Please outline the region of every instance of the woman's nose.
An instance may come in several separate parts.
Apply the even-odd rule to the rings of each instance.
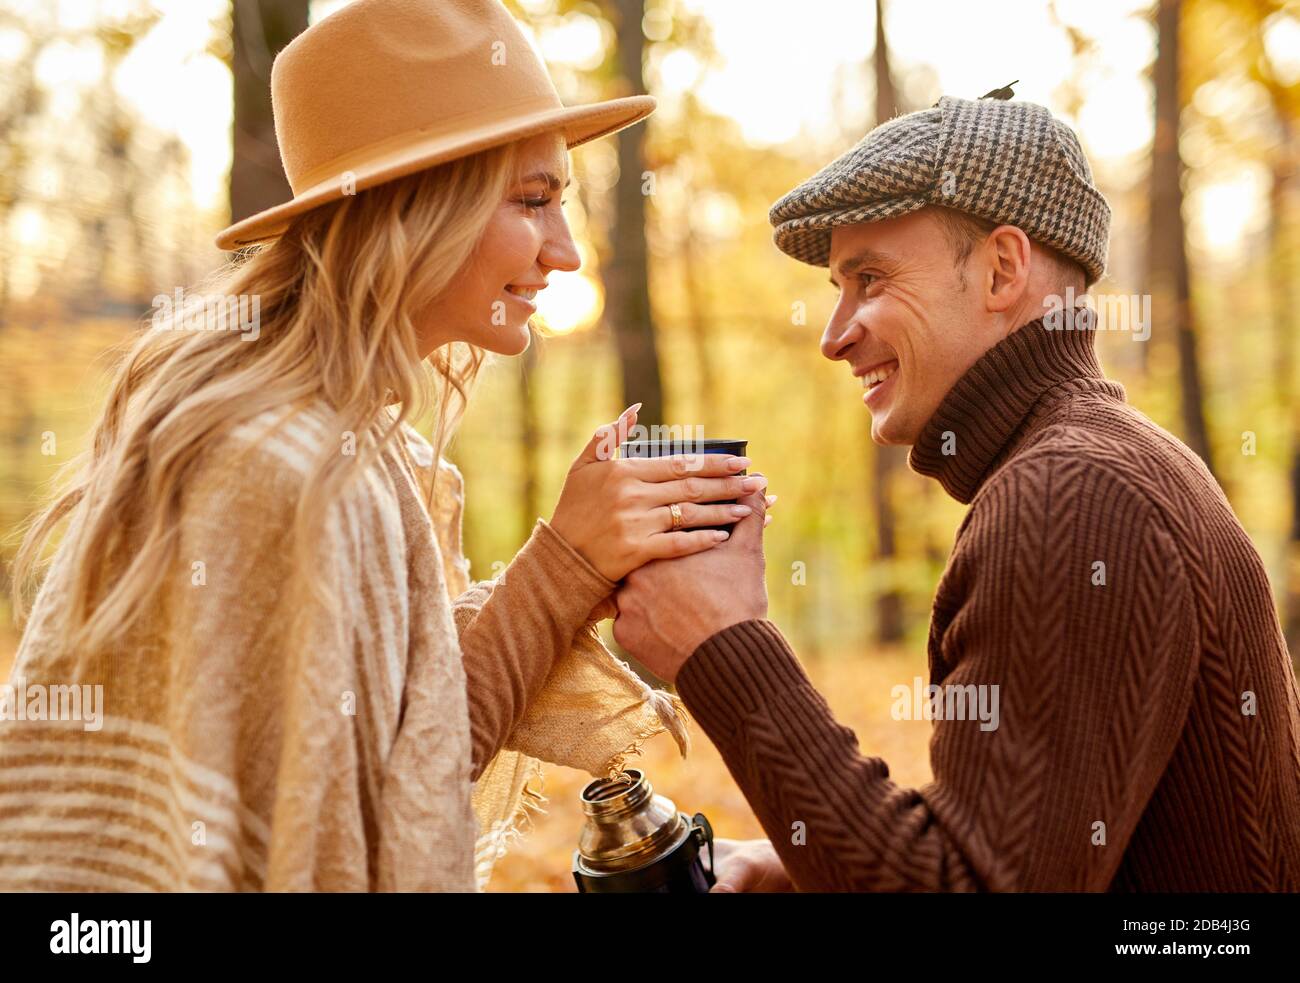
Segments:
[[[561,213],[557,222],[553,224],[551,230],[543,244],[539,259],[540,264],[551,269],[569,272],[579,270],[581,263],[581,258],[567,221]]]

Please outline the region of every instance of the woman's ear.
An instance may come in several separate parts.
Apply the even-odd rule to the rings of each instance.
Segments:
[[[1003,312],[1010,309],[1021,300],[1027,287],[1029,278],[1031,249],[1030,241],[1021,229],[1010,225],[1002,225],[990,232],[984,244],[984,249],[990,273],[986,278],[986,307],[991,312]]]

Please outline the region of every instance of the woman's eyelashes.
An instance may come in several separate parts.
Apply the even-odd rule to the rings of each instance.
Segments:
[[[557,200],[552,195],[534,196],[522,195],[524,196],[514,199],[530,213],[544,209]],[[560,199],[559,204],[561,209],[567,204],[567,200]]]

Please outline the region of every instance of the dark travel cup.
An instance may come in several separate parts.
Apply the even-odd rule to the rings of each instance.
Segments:
[[[723,454],[734,456],[746,456],[747,440],[737,439],[704,439],[700,440],[641,440],[627,441],[620,445],[620,457],[651,458],[680,455]],[[734,522],[716,526],[696,527],[727,530],[731,528]],[[719,502],[702,504],[734,504],[736,500],[724,500]],[[740,471],[738,475],[745,475],[748,471]]]

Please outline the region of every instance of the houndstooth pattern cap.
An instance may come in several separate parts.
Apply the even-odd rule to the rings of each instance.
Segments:
[[[776,202],[769,214],[777,247],[794,258],[813,265],[828,266],[832,228],[878,221],[910,213],[931,204],[944,206],[996,222],[1018,226],[1030,238],[1050,246],[1081,263],[1091,284],[1105,273],[1111,212],[1094,183],[1091,169],[1074,132],[1043,106],[1029,102],[988,98],[973,100],[945,96],[933,107],[896,118],[874,128],[857,145]]]

